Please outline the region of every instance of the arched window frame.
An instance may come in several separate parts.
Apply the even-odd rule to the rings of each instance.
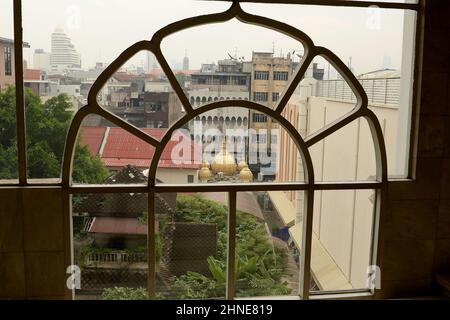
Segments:
[[[305,191],[305,212],[303,224],[303,234],[299,298],[308,299],[310,295],[309,291],[313,203],[315,191],[322,190],[376,189],[376,194],[372,262],[376,262],[379,257],[377,250],[378,226],[382,216],[384,199],[387,186],[387,167],[386,152],[381,127],[374,113],[367,108],[367,96],[359,83],[345,65],[329,50],[315,45],[307,35],[289,25],[263,17],[249,14],[243,11],[236,1],[226,12],[185,19],[157,31],[150,41],[141,41],[126,49],[99,77],[92,87],[89,94],[88,103],[77,112],[70,127],[65,147],[61,184],[65,191],[65,201],[68,209],[71,194],[95,192],[99,193],[134,192],[148,193],[149,208],[154,207],[154,193],[173,192],[183,192],[188,189],[192,193],[193,185],[156,185],[155,174],[159,158],[173,131],[204,112],[232,105],[258,111],[277,120],[291,136],[302,156],[306,182],[288,184],[284,183],[236,184],[232,186],[200,185],[194,186],[199,193],[204,189],[229,192],[229,215],[228,232],[230,239],[228,249],[227,299],[234,299],[234,261],[236,214],[236,193],[240,191],[299,190]],[[160,50],[161,40],[171,34],[194,26],[227,21],[235,17],[244,23],[253,24],[282,32],[302,42],[305,48],[305,54],[286,91],[277,102],[275,108],[271,109],[247,100],[239,101],[220,101],[209,104],[194,110],[183,92]],[[171,127],[161,141],[157,140],[100,107],[96,100],[98,92],[116,70],[132,56],[140,50],[147,50],[154,53],[186,111],[186,115]],[[89,114],[97,114],[145,141],[156,148],[155,154],[150,167],[148,186],[119,185],[111,186],[78,186],[72,184],[71,175],[75,143],[82,122]],[[301,137],[297,131],[281,114],[309,64],[315,56],[321,56],[328,60],[343,76],[352,89],[357,98],[357,105],[351,112],[305,139]],[[312,162],[308,148],[355,120],[363,117],[368,121],[374,142],[377,166],[376,181],[370,182],[315,182]],[[149,299],[155,299],[155,228],[149,228]],[[24,158],[24,143],[19,143],[19,162],[20,184],[26,184],[26,162]],[[380,3],[381,7],[419,10],[419,5],[394,3]],[[18,127],[24,129],[23,120],[23,97],[17,99],[18,111]],[[149,212],[148,226],[153,226],[154,216]],[[19,138],[25,135],[22,129],[18,134]],[[21,90],[17,90],[18,98],[21,94]],[[22,69],[16,65],[16,72]],[[360,6],[356,3],[352,4],[348,6]],[[19,44],[22,37],[18,34]],[[24,79],[19,75],[19,82]],[[351,1],[340,1],[345,4]]]

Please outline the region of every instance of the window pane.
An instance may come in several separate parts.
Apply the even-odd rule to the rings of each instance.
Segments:
[[[368,289],[369,284],[368,280],[371,273],[369,267],[371,263],[374,214],[376,195],[376,190],[348,190],[344,191],[319,191],[315,194],[311,260],[311,274],[315,284],[311,291],[334,291],[358,289]],[[297,245],[301,230],[301,224],[293,227],[291,232]]]
[[[374,141],[368,123],[365,119],[361,118],[352,122],[346,126],[335,132],[316,144],[309,148],[314,166],[315,177],[316,181],[373,181],[377,180],[376,171],[377,164],[375,154]],[[326,115],[332,116],[333,108],[327,109]],[[318,115],[323,115],[319,107]],[[385,142],[390,144],[390,141]]]
[[[61,170],[62,150],[70,121],[76,111],[87,103],[87,95],[93,83],[109,64],[118,57],[120,53],[136,42],[146,39],[160,28],[183,17],[204,13],[213,10],[223,10],[229,4],[191,4],[179,3],[177,10],[173,10],[172,4],[159,3],[156,5],[143,0],[133,1],[133,6],[123,0],[112,3],[101,1],[80,1],[76,2],[65,0],[56,2],[48,0],[39,1],[23,0],[23,20],[24,40],[30,44],[30,48],[24,50],[24,84],[27,89],[25,95],[27,123],[28,178],[59,178]],[[129,73],[133,70],[149,74],[154,65],[149,65],[146,57],[139,56],[127,65]],[[126,32],[116,22],[123,19],[124,15],[133,17]],[[167,127],[170,123],[161,118],[152,123],[150,119],[148,126]],[[149,25],[148,12],[158,11]],[[143,10],[130,11],[131,7],[140,7]],[[98,16],[99,10],[108,14]],[[184,52],[184,48],[178,48],[179,52]],[[0,19],[2,24],[7,21]],[[174,115],[172,121],[177,119]]]
[[[369,108],[374,111],[382,124],[388,112],[385,140],[394,143],[396,148],[388,148],[389,174],[392,178],[407,176],[407,163],[409,155],[414,56],[415,50],[415,35],[416,13],[410,10],[395,10],[375,8],[359,8],[318,6],[250,4],[241,5],[248,11],[285,22],[307,33],[317,46],[322,46],[332,51],[347,65],[362,85],[369,99]],[[323,57],[316,57],[310,67],[305,78],[297,89],[297,96],[290,101],[299,100],[313,109],[318,105],[325,106],[339,103],[342,107],[339,115],[344,115],[354,107],[356,101],[351,91],[339,73]],[[397,0],[396,2],[413,2]]]
[[[228,198],[226,193],[207,193],[185,194],[180,193],[176,194],[156,194],[156,209],[158,209],[158,199],[162,197],[170,198],[175,208],[160,216],[156,210],[158,222],[159,220],[162,254],[157,264],[157,280],[156,285],[157,297],[161,299],[224,299],[226,290],[227,232]]]
[[[303,192],[241,192],[237,194],[236,258],[237,262],[236,279],[236,297],[276,296],[299,295],[299,255],[289,243],[289,225],[293,224],[296,218],[294,210],[288,198],[295,204],[295,196],[303,198]],[[281,198],[283,202],[279,202]]]
[[[72,174],[73,183],[84,184],[147,184],[148,180],[148,170],[155,151],[154,147],[136,136],[97,115],[89,115],[82,123],[79,133],[74,155]],[[148,134],[159,137],[163,135],[165,129],[146,128],[142,130]]]
[[[74,252],[74,262],[81,270],[81,287],[75,291],[75,298],[82,300],[116,300],[120,299],[131,300],[145,300],[147,296],[148,271],[147,252],[147,214],[148,202],[146,194],[97,194],[73,195],[72,207]],[[161,259],[161,250],[156,251],[160,253],[157,259]],[[159,231],[159,223],[154,226]],[[164,199],[159,200],[165,203]]]
[[[13,8],[13,1],[2,1],[0,4],[0,94],[0,183],[13,183],[17,182],[18,174],[18,163],[16,118],[15,89],[14,56]]]
[[[275,120],[263,114],[253,113],[253,123],[249,125],[248,120],[250,110],[240,107],[231,107],[213,109],[201,114],[189,122],[186,128],[175,130],[161,155],[156,177],[163,183],[186,183],[189,175],[195,175],[195,182],[210,183],[255,183],[275,181],[279,183],[286,182],[299,182],[304,181],[304,175],[303,164],[296,144],[287,131]],[[296,126],[298,120],[294,119],[291,123]]]
[[[265,28],[248,24],[233,19],[227,22],[191,28],[169,36],[162,42],[162,50],[168,57],[181,42],[185,45],[190,68],[189,75],[191,80],[185,88],[192,105],[198,107],[207,103],[223,100],[254,100],[261,104],[272,107],[272,92],[282,92],[298,65],[299,58],[296,54],[304,52],[302,44],[298,41],[281,33]],[[175,72],[179,71],[176,65],[170,65]],[[231,33],[234,37],[228,37]]]

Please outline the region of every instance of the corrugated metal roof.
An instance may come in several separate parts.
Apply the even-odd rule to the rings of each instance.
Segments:
[[[108,217],[95,217],[89,229],[90,234],[91,233],[120,234],[143,235],[147,235],[147,225],[140,223],[137,218]],[[159,223],[155,221],[155,231],[158,235],[159,231]]]

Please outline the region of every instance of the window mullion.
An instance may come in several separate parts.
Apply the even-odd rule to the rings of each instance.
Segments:
[[[148,194],[148,219],[147,223],[148,241],[148,278],[148,298],[153,301],[156,297],[156,251],[155,218],[155,193],[154,189],[151,189]]]
[[[303,299],[309,299],[310,290],[311,274],[311,257],[312,237],[313,217],[314,189],[309,189],[311,190],[305,191],[306,195],[305,208],[303,218],[302,242],[302,246],[300,254],[301,257],[300,262],[300,297]]]
[[[23,41],[22,18],[22,5],[21,0],[14,0],[14,51],[15,65],[14,65],[16,101],[17,140],[18,154],[19,184],[22,185],[26,185],[27,183],[26,148],[25,135],[25,121],[24,98],[23,75]]]
[[[235,250],[236,246],[236,220],[237,194],[234,190],[228,193],[229,210],[228,219],[228,233],[227,256],[227,274],[226,297],[229,300],[233,300],[235,296],[235,287],[236,283],[235,274],[235,268],[236,254]]]

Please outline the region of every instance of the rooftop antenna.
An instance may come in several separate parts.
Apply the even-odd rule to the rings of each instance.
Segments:
[[[272,54],[275,54],[275,41],[272,41]]]

